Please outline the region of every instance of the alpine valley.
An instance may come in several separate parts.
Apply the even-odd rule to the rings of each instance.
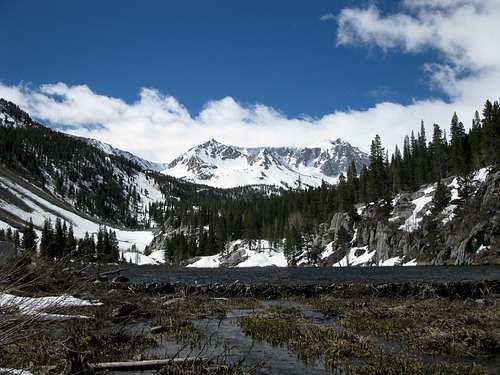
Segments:
[[[432,138],[428,141],[423,123],[419,132],[404,138],[402,153],[398,148],[389,156],[378,136],[373,140],[369,156],[344,140],[337,139],[303,147],[240,147],[225,145],[213,139],[194,147],[170,162],[155,163],[96,140],[72,136],[46,127],[33,119],[14,103],[0,99],[0,261],[5,261],[20,248],[50,259],[79,259],[86,262],[128,262],[140,264],[164,263],[193,267],[411,265],[420,264],[473,264],[496,263],[500,260],[500,174],[498,166],[500,144],[500,105],[487,101],[481,117],[477,112],[469,132],[455,114],[452,118],[449,142],[440,126],[434,124]]]

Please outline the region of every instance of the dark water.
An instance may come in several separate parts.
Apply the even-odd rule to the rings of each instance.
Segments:
[[[333,373],[325,368],[321,359],[316,360],[306,363],[298,358],[296,354],[289,351],[286,346],[273,346],[265,342],[254,340],[244,334],[238,323],[239,319],[254,313],[261,312],[266,308],[272,305],[278,305],[298,308],[303,311],[305,317],[316,324],[324,324],[332,322],[319,313],[309,308],[290,301],[262,301],[262,307],[254,310],[238,309],[229,312],[224,319],[215,319],[211,318],[193,321],[194,326],[206,336],[207,340],[200,348],[193,349],[186,347],[167,338],[160,340],[158,347],[148,351],[144,355],[165,358],[176,356],[181,357],[198,357],[213,359],[220,359],[229,363],[239,363],[244,361],[243,367],[254,372],[258,375],[275,375],[279,374],[296,375],[308,374],[315,375],[327,375]],[[154,371],[145,371],[143,372],[115,372],[114,375],[154,375]],[[148,325],[139,325],[133,328],[135,333],[150,333]]]
[[[249,284],[269,284],[282,285],[305,284],[354,283],[378,283],[393,282],[397,283],[431,281],[467,281],[500,280],[500,266],[469,266],[465,267],[445,266],[386,267],[311,268],[277,268],[273,267],[261,268],[226,268],[206,269],[184,268],[170,268],[163,266],[139,266],[123,271],[123,275],[127,276],[134,282],[203,283],[228,283],[237,281]]]

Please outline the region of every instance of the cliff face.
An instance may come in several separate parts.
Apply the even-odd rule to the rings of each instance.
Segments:
[[[450,234],[446,237],[445,248],[436,258],[436,262],[443,262],[458,264],[476,264],[492,262],[499,263],[500,251],[500,171],[489,175],[485,182],[481,185],[473,199],[464,208],[456,220],[452,221],[448,227],[444,229]],[[448,259],[445,258],[449,255]]]
[[[401,264],[416,259],[419,264],[431,264],[438,265],[451,264],[456,265],[494,263],[500,263],[500,171],[492,170],[483,181],[480,181],[477,191],[466,201],[458,199],[456,179],[451,178],[443,181],[451,190],[452,198],[447,207],[438,213],[432,211],[435,186],[426,186],[413,193],[405,193],[393,199],[393,207],[389,215],[380,213],[380,208],[372,204],[358,208],[359,219],[355,222],[345,213],[335,214],[329,230],[319,236],[324,244],[328,240],[333,249],[323,261],[324,265],[346,265],[339,261],[339,254],[346,253],[338,244],[338,228],[342,226],[346,228],[348,233],[352,234],[351,253],[347,250],[347,262],[357,258],[352,250],[363,248],[372,256],[365,259],[362,264],[367,265],[380,265],[394,258]]]

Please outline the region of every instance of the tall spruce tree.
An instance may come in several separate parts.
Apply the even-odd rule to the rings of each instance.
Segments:
[[[29,251],[35,251],[36,249],[37,234],[36,234],[32,220],[31,218],[28,224],[23,231],[22,246],[25,249]]]

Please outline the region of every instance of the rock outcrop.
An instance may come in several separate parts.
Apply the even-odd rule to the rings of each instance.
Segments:
[[[467,202],[455,198],[446,209],[439,213],[431,213],[434,190],[432,186],[425,186],[413,193],[402,193],[393,202],[394,206],[389,215],[383,209],[373,204],[357,208],[360,216],[356,222],[346,213],[335,213],[329,229],[321,234],[320,239],[334,241],[341,226],[350,234],[354,234],[351,245],[353,249],[365,248],[370,252],[376,251],[373,259],[366,264],[380,264],[389,259],[396,258],[406,261],[417,259],[420,264],[433,264],[437,265],[452,264],[457,265],[495,263],[500,263],[500,171],[492,170],[473,196]],[[448,178],[442,182],[448,186],[454,186],[453,178]],[[335,251],[328,257],[338,260]]]

